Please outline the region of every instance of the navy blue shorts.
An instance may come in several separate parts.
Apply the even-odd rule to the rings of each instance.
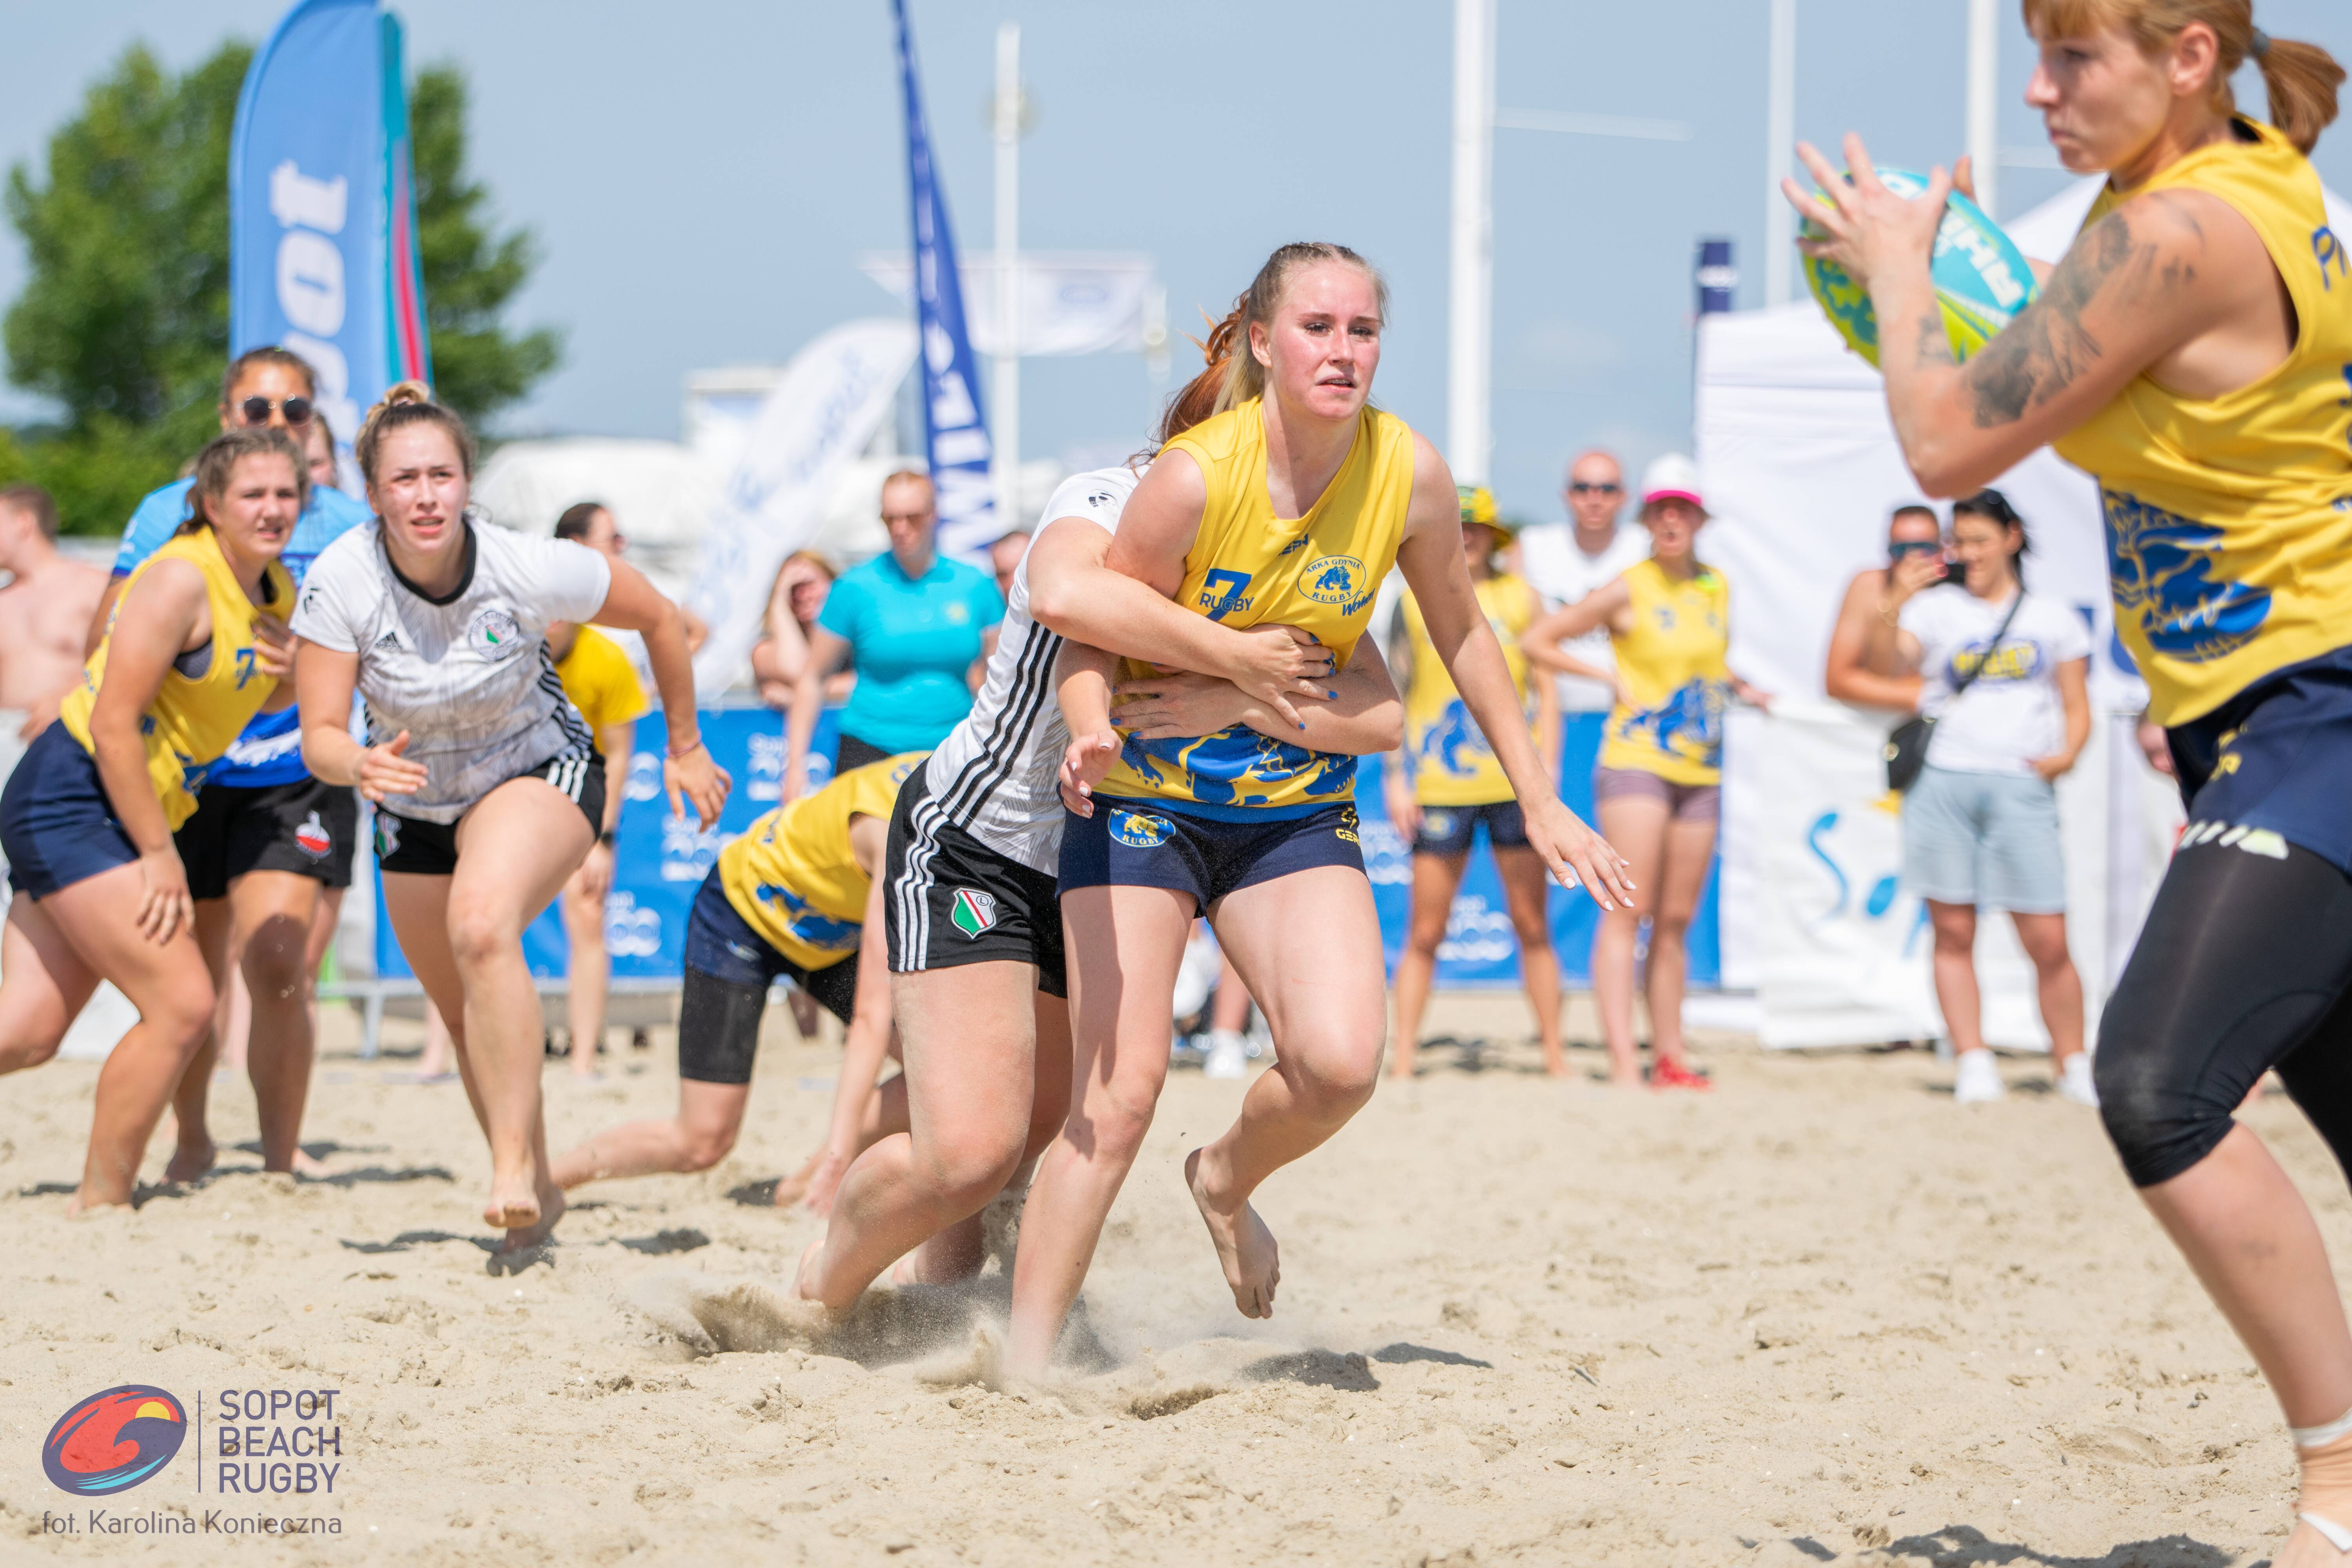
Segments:
[[[684,952],[684,964],[722,982],[766,990],[778,977],[787,977],[845,1023],[852,1017],[856,985],[856,954],[813,971],[782,954],[742,918],[726,897],[719,869],[715,866],[703,882],[691,909]]]
[[[0,853],[5,853],[11,889],[37,900],[60,889],[136,860],[140,856],[116,818],[91,755],[61,722],[53,722],[29,745],[0,794]]]
[[[1112,885],[1163,888],[1191,895],[1202,910],[1232,892],[1289,874],[1326,866],[1342,866],[1364,872],[1356,809],[1352,804],[1328,805],[1308,814],[1260,822],[1226,820],[1192,815],[1153,804],[1102,796],[1092,818],[1067,815],[1061,848],[1059,886],[1065,895],[1076,889]]]
[[[1527,847],[1528,843],[1523,814],[1516,800],[1471,805],[1423,805],[1412,847],[1413,853],[1452,858],[1465,857],[1470,852],[1476,828],[1485,824],[1491,849]]]
[[[2236,828],[2242,837],[2267,830],[2352,874],[2352,799],[2347,799],[2347,780],[2352,780],[2352,648],[2343,648],[2263,677],[2209,714],[2167,731],[2192,832],[2182,840],[2183,848]]]

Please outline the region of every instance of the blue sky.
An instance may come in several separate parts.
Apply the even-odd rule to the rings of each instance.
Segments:
[[[682,374],[695,367],[779,360],[834,321],[893,307],[853,266],[857,252],[907,243],[903,148],[886,0],[705,0],[658,8],[592,0],[402,0],[413,61],[459,63],[475,88],[473,164],[505,222],[532,226],[546,258],[512,319],[566,331],[566,364],[504,423],[509,431],[675,436]],[[983,117],[997,22],[1017,18],[1038,122],[1024,144],[1023,237],[1031,247],[1138,249],[1156,256],[1177,331],[1225,306],[1275,244],[1307,237],[1349,242],[1385,268],[1396,303],[1375,395],[1444,443],[1452,9],[1445,0],[1207,0],[1170,6],[1097,0],[910,0],[933,132],[961,244],[989,244],[990,153]],[[1689,440],[1691,247],[1701,235],[1729,235],[1738,246],[1743,307],[1761,300],[1767,0],[1497,0],[1501,106],[1687,121],[1689,142],[1634,142],[1510,130],[1496,132],[1495,480],[1505,509],[1550,519],[1565,458],[1596,440],[1641,458]],[[1800,0],[1798,131],[1818,142],[1860,128],[1880,161],[1917,165],[1954,155],[1962,138],[1964,0]],[[143,39],[174,68],[194,62],[230,34],[257,40],[283,7],[278,0],[83,0],[12,14],[0,162],[41,161],[47,135],[129,43]],[[1030,455],[1125,451],[1139,442],[1154,404],[1139,358],[1105,356],[1024,364],[1024,442]],[[2315,38],[2352,61],[2352,17],[2336,0],[2260,0],[2257,16],[2274,36]],[[2032,51],[2013,4],[2002,12],[2001,142],[2039,146],[2039,120],[2019,101]],[[2013,216],[2059,188],[2061,174],[2005,169],[2000,210]],[[2338,127],[2317,158],[2332,185],[2352,191],[2352,127]],[[12,231],[0,234],[0,300],[21,286],[24,262]],[[0,389],[0,419],[38,415],[23,394]]]

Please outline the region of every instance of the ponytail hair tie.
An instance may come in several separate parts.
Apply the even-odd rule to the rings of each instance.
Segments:
[[[2250,52],[2254,58],[2260,59],[2267,56],[2273,41],[2269,35],[2259,27],[2253,27],[2251,33]]]

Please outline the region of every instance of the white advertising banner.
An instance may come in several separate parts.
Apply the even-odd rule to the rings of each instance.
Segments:
[[[1746,950],[1741,956],[1762,1003],[1761,1039],[1767,1047],[1849,1046],[1937,1037],[1945,1033],[1932,979],[1932,936],[1925,903],[1903,883],[1901,798],[1885,788],[1882,751],[1886,729],[1835,704],[1792,701],[1769,715],[1738,712],[1726,747],[1738,777],[1727,780],[1725,908],[1733,907],[1733,867],[1740,867]],[[2096,726],[2077,766],[2058,786],[2067,881],[2069,944],[2083,984],[2092,1029],[2108,986],[2109,726]],[[2007,916],[1987,910],[1979,920],[1974,956],[1986,1038],[1998,1047],[2046,1050],[2035,994],[2035,975]]]
[[[710,626],[710,637],[695,659],[697,686],[705,692],[719,691],[732,680],[757,638],[771,587],[782,562],[819,527],[835,476],[861,454],[891,414],[895,394],[914,362],[919,340],[911,321],[873,318],[846,323],[818,337],[793,357],[754,419],[741,455],[724,484],[688,603]]]

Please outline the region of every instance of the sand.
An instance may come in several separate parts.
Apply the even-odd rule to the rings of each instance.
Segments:
[[[1148,1563],[2142,1564],[2210,1568],[2260,1561],[2285,1532],[2292,1466],[2275,1410],[2252,1367],[2122,1181],[2091,1113],[2054,1097],[2039,1061],[2011,1061],[2008,1102],[1958,1110],[1926,1052],[1769,1057],[1736,1037],[1702,1042],[1712,1095],[1624,1096],[1597,1086],[1598,1051],[1574,1050],[1575,1081],[1541,1079],[1508,1002],[1446,997],[1432,1027],[1494,1035],[1475,1072],[1444,1047],[1259,1199],[1285,1249],[1278,1316],[1261,1325],[1236,1317],[1178,1175],[1181,1151],[1227,1121],[1240,1088],[1178,1075],[1099,1253],[1065,1373],[1041,1391],[990,1386],[1005,1284],[876,1293],[846,1324],[823,1330],[781,1300],[780,1283],[816,1222],[746,1203],[748,1184],[795,1166],[819,1133],[836,1058],[772,1012],[744,1144],[716,1172],[586,1188],[551,1262],[510,1278],[490,1271],[478,1209],[488,1163],[458,1088],[398,1082],[413,1054],[360,1063],[347,1018],[335,1017],[307,1131],[331,1181],[264,1177],[254,1152],[232,1150],[212,1180],[90,1221],[67,1220],[96,1068],[67,1061],[8,1079],[0,1123],[0,1237],[11,1258],[0,1313],[0,1560],[479,1563]],[[89,1511],[44,1479],[39,1440],[77,1398],[132,1381],[203,1401],[204,1444],[100,1511],[196,1533],[89,1537]],[[216,1493],[223,1391],[338,1389],[331,1419],[245,1424],[337,1433],[334,1491],[252,1500]],[[591,1087],[550,1066],[550,1130],[560,1146],[619,1116],[666,1109],[675,1089],[667,1033]],[[2292,1106],[2275,1097],[2252,1110],[2342,1248],[2352,1235],[2343,1180]],[[223,1083],[218,1128],[251,1139],[250,1094]],[[271,1517],[312,1521],[306,1536],[232,1538],[226,1529]]]

